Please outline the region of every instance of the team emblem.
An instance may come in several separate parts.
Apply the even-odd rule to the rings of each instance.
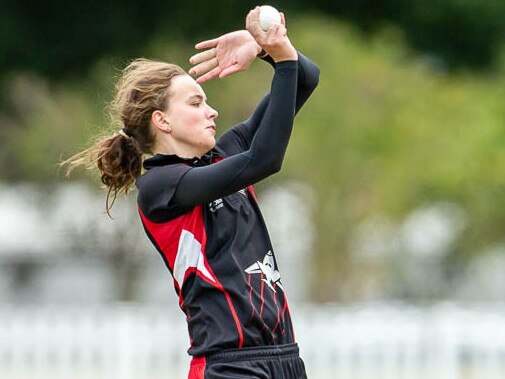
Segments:
[[[273,282],[283,290],[281,281],[281,277],[279,271],[275,269],[275,264],[273,254],[271,251],[268,251],[264,258],[262,262],[257,261],[243,271],[249,274],[262,274],[266,276],[262,280],[275,292],[277,292],[273,286]]]

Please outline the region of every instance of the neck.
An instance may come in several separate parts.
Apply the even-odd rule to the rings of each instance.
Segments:
[[[200,158],[208,151],[202,151],[195,148],[195,147],[183,145],[174,145],[167,141],[168,142],[163,142],[155,144],[153,148],[153,154],[175,155],[181,158]]]

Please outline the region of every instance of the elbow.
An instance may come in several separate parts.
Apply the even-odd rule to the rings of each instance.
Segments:
[[[299,69],[299,84],[304,87],[310,91],[312,91],[319,85],[320,70],[319,66],[309,59],[304,56],[300,57],[301,61]]]
[[[319,67],[314,64],[309,73],[305,74],[302,81],[301,85],[309,94],[313,92],[317,87],[319,83],[320,74],[320,70]]]
[[[282,161],[278,161],[280,162],[275,162],[271,164],[271,174],[269,175],[273,175],[281,171],[282,165]]]
[[[254,164],[255,170],[260,177],[264,178],[268,177],[277,173],[281,170],[282,166],[282,157],[271,157],[269,160],[264,158],[256,160]]]
[[[314,67],[313,71],[308,79],[308,86],[313,90],[318,86],[319,82],[320,74],[320,70],[318,66],[316,65],[314,65]]]
[[[283,161],[282,158],[278,158],[280,159],[272,159],[264,163],[264,167],[265,171],[268,176],[273,175],[281,171]]]

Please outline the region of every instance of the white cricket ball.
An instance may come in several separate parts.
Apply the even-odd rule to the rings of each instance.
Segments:
[[[260,25],[263,30],[267,31],[269,27],[273,24],[281,24],[281,17],[279,11],[275,8],[271,6],[267,5],[260,6],[259,19]]]

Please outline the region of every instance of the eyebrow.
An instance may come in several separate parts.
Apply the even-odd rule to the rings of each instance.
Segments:
[[[191,95],[188,99],[188,101],[190,101],[194,99],[197,99],[201,101],[205,100],[203,96],[198,94],[193,94],[195,95]]]

